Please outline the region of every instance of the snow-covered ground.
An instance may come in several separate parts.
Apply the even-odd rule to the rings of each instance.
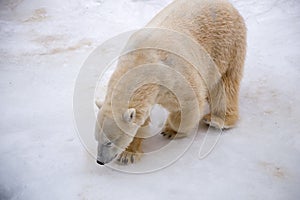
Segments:
[[[213,152],[202,161],[197,158],[201,141],[201,132],[197,137],[190,149],[173,165],[153,173],[137,175],[122,173],[97,165],[85,150],[80,142],[74,127],[72,105],[73,91],[77,75],[87,56],[100,44],[114,35],[143,26],[160,10],[172,0],[113,0],[72,0],[68,1],[54,0],[2,0],[0,4],[0,136],[0,199],[146,199],[291,199],[300,199],[300,122],[300,93],[298,88],[300,79],[300,3],[296,0],[232,0],[233,4],[239,9],[246,21],[248,29],[248,50],[240,101],[241,119],[237,127],[224,133]]]

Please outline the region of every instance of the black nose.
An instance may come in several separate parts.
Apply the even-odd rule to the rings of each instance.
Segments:
[[[106,163],[100,162],[102,161],[97,160],[97,163],[101,165],[104,165]]]

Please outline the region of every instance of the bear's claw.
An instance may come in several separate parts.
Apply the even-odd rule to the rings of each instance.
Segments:
[[[118,163],[124,165],[135,163],[136,161],[140,160],[141,154],[142,153],[138,153],[125,151],[123,152],[119,155],[119,156],[117,160]]]
[[[170,131],[166,132],[161,132],[161,135],[164,135],[162,136],[169,139],[173,139],[177,134],[177,132],[173,131]]]

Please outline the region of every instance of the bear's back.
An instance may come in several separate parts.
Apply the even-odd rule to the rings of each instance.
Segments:
[[[157,28],[164,28],[173,30],[190,36],[200,44],[204,48],[214,61],[219,68],[222,75],[226,71],[230,61],[235,55],[237,50],[245,52],[246,42],[246,27],[243,19],[237,10],[226,0],[176,0],[159,13],[148,23],[146,27]]]

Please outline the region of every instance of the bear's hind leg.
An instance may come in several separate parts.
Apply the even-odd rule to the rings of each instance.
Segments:
[[[238,100],[239,96],[239,90],[242,73],[238,71],[242,69],[233,69],[228,70],[222,77],[222,81],[218,84],[217,84],[216,88],[211,91],[213,97],[210,101],[210,108],[211,112],[203,117],[203,121],[207,124],[211,125],[217,128],[227,129],[235,126],[239,118]],[[222,103],[222,99],[227,101]],[[213,115],[213,121],[211,119]],[[225,92],[220,92],[223,90]],[[224,120],[225,117],[225,122]]]
[[[226,110],[224,128],[231,128],[235,126],[239,118],[239,91],[241,78],[242,74],[237,72],[239,70],[237,69],[230,69],[223,75],[222,80],[225,88],[226,100]]]

